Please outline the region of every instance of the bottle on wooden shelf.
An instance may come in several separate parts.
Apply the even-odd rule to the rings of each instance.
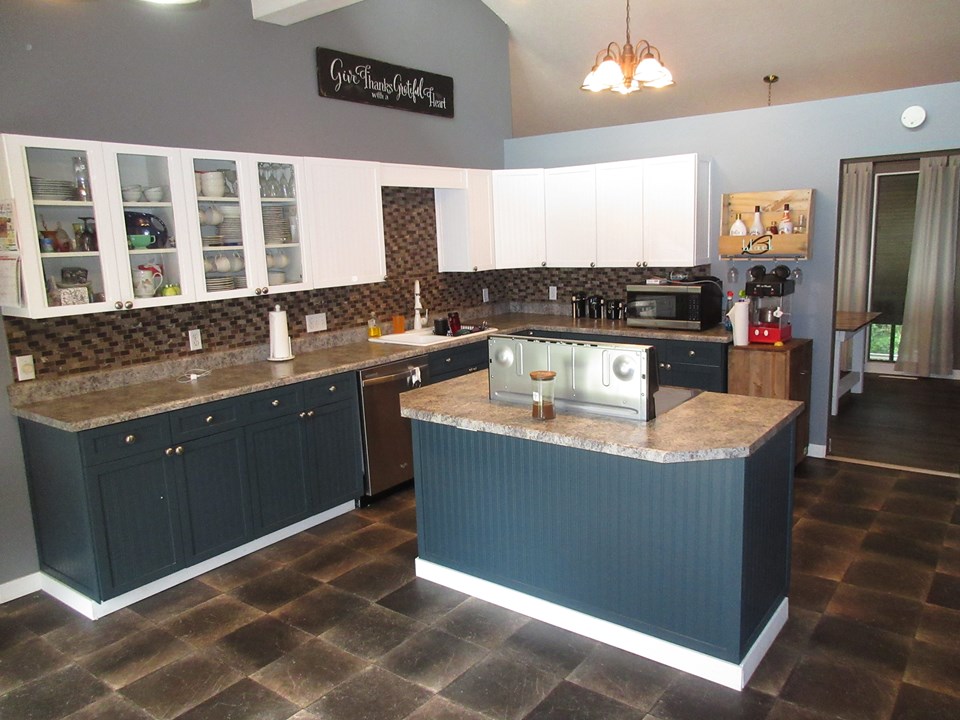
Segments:
[[[794,232],[794,226],[791,215],[790,207],[789,203],[784,205],[783,215],[778,225],[779,233],[784,234],[790,234]]]
[[[729,233],[732,236],[746,236],[748,231],[746,226],[741,217],[741,213],[737,213],[735,222],[731,225]]]
[[[750,227],[750,235],[759,236],[765,234],[765,229],[763,223],[761,210],[758,204],[755,208],[753,221]]]

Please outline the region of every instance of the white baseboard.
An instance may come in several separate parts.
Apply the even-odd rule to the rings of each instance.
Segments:
[[[461,572],[418,558],[415,563],[417,576],[533,618],[714,682],[741,692],[788,618],[788,599],[784,599],[740,664],[727,661],[651,636]]]
[[[34,572],[29,575],[9,581],[0,584],[0,604],[22,597],[34,592],[41,590],[41,572]]]
[[[353,500],[340,505],[202,562],[179,571],[124,594],[99,603],[45,573],[36,573],[40,584],[27,592],[40,589],[82,615],[95,620],[168,589],[279,541],[353,510],[355,506]]]

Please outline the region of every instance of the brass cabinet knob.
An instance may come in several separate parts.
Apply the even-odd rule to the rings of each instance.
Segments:
[[[179,456],[183,455],[185,451],[183,447],[184,446],[177,446],[175,449],[175,454]]]
[[[298,414],[301,419],[305,419],[307,415],[306,411],[302,411]]]
[[[696,351],[694,350],[690,350],[689,349],[688,354],[691,357],[695,357],[696,355]]]
[[[452,357],[446,357],[445,359],[445,363],[451,363],[452,361]]]
[[[116,301],[114,305],[116,310],[117,309],[119,310],[123,308],[123,305],[121,301]]]
[[[279,407],[280,405],[281,404],[279,399],[275,399],[271,401],[271,405],[274,407]]]
[[[205,423],[209,425],[214,423],[215,419],[213,415],[210,415],[205,418]]]
[[[315,415],[315,411],[313,410],[309,410],[311,411],[307,411],[307,417],[309,418],[313,418]]]
[[[137,436],[134,434],[130,434],[126,436],[125,436],[124,440],[125,444],[130,445],[134,444],[137,440]]]
[[[269,287],[263,287],[262,290],[262,294],[268,294],[269,292]]]
[[[167,447],[164,452],[166,456],[170,457],[174,455],[174,448],[170,447]]]
[[[337,387],[336,385],[331,385],[328,389],[329,392],[332,393],[336,391]]]

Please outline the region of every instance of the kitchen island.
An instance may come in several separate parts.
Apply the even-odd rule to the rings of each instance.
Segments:
[[[648,423],[570,413],[545,422],[532,419],[530,408],[489,402],[486,372],[404,394],[401,413],[413,420],[418,530],[417,575],[730,687],[741,690],[786,620],[789,577],[794,424],[802,403],[704,392]]]

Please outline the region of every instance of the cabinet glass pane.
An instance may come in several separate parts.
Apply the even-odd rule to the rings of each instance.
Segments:
[[[164,295],[180,295],[183,284],[180,274],[181,265],[177,257],[177,231],[170,194],[170,170],[168,157],[139,154],[118,154],[117,158],[124,212],[128,264],[135,297],[143,298]]]
[[[237,164],[232,160],[197,158],[194,162],[194,174],[198,199],[198,211],[202,242],[206,288],[211,293],[224,292],[247,287],[245,252],[243,240]]]
[[[286,163],[258,162],[261,216],[264,235],[268,284],[274,287],[282,285],[302,282],[303,276],[296,191],[296,168],[291,164]]]
[[[97,236],[97,220],[92,199],[89,159],[86,152],[60,148],[27,147],[25,149],[43,269],[47,306],[77,305],[104,301],[104,274]]]

